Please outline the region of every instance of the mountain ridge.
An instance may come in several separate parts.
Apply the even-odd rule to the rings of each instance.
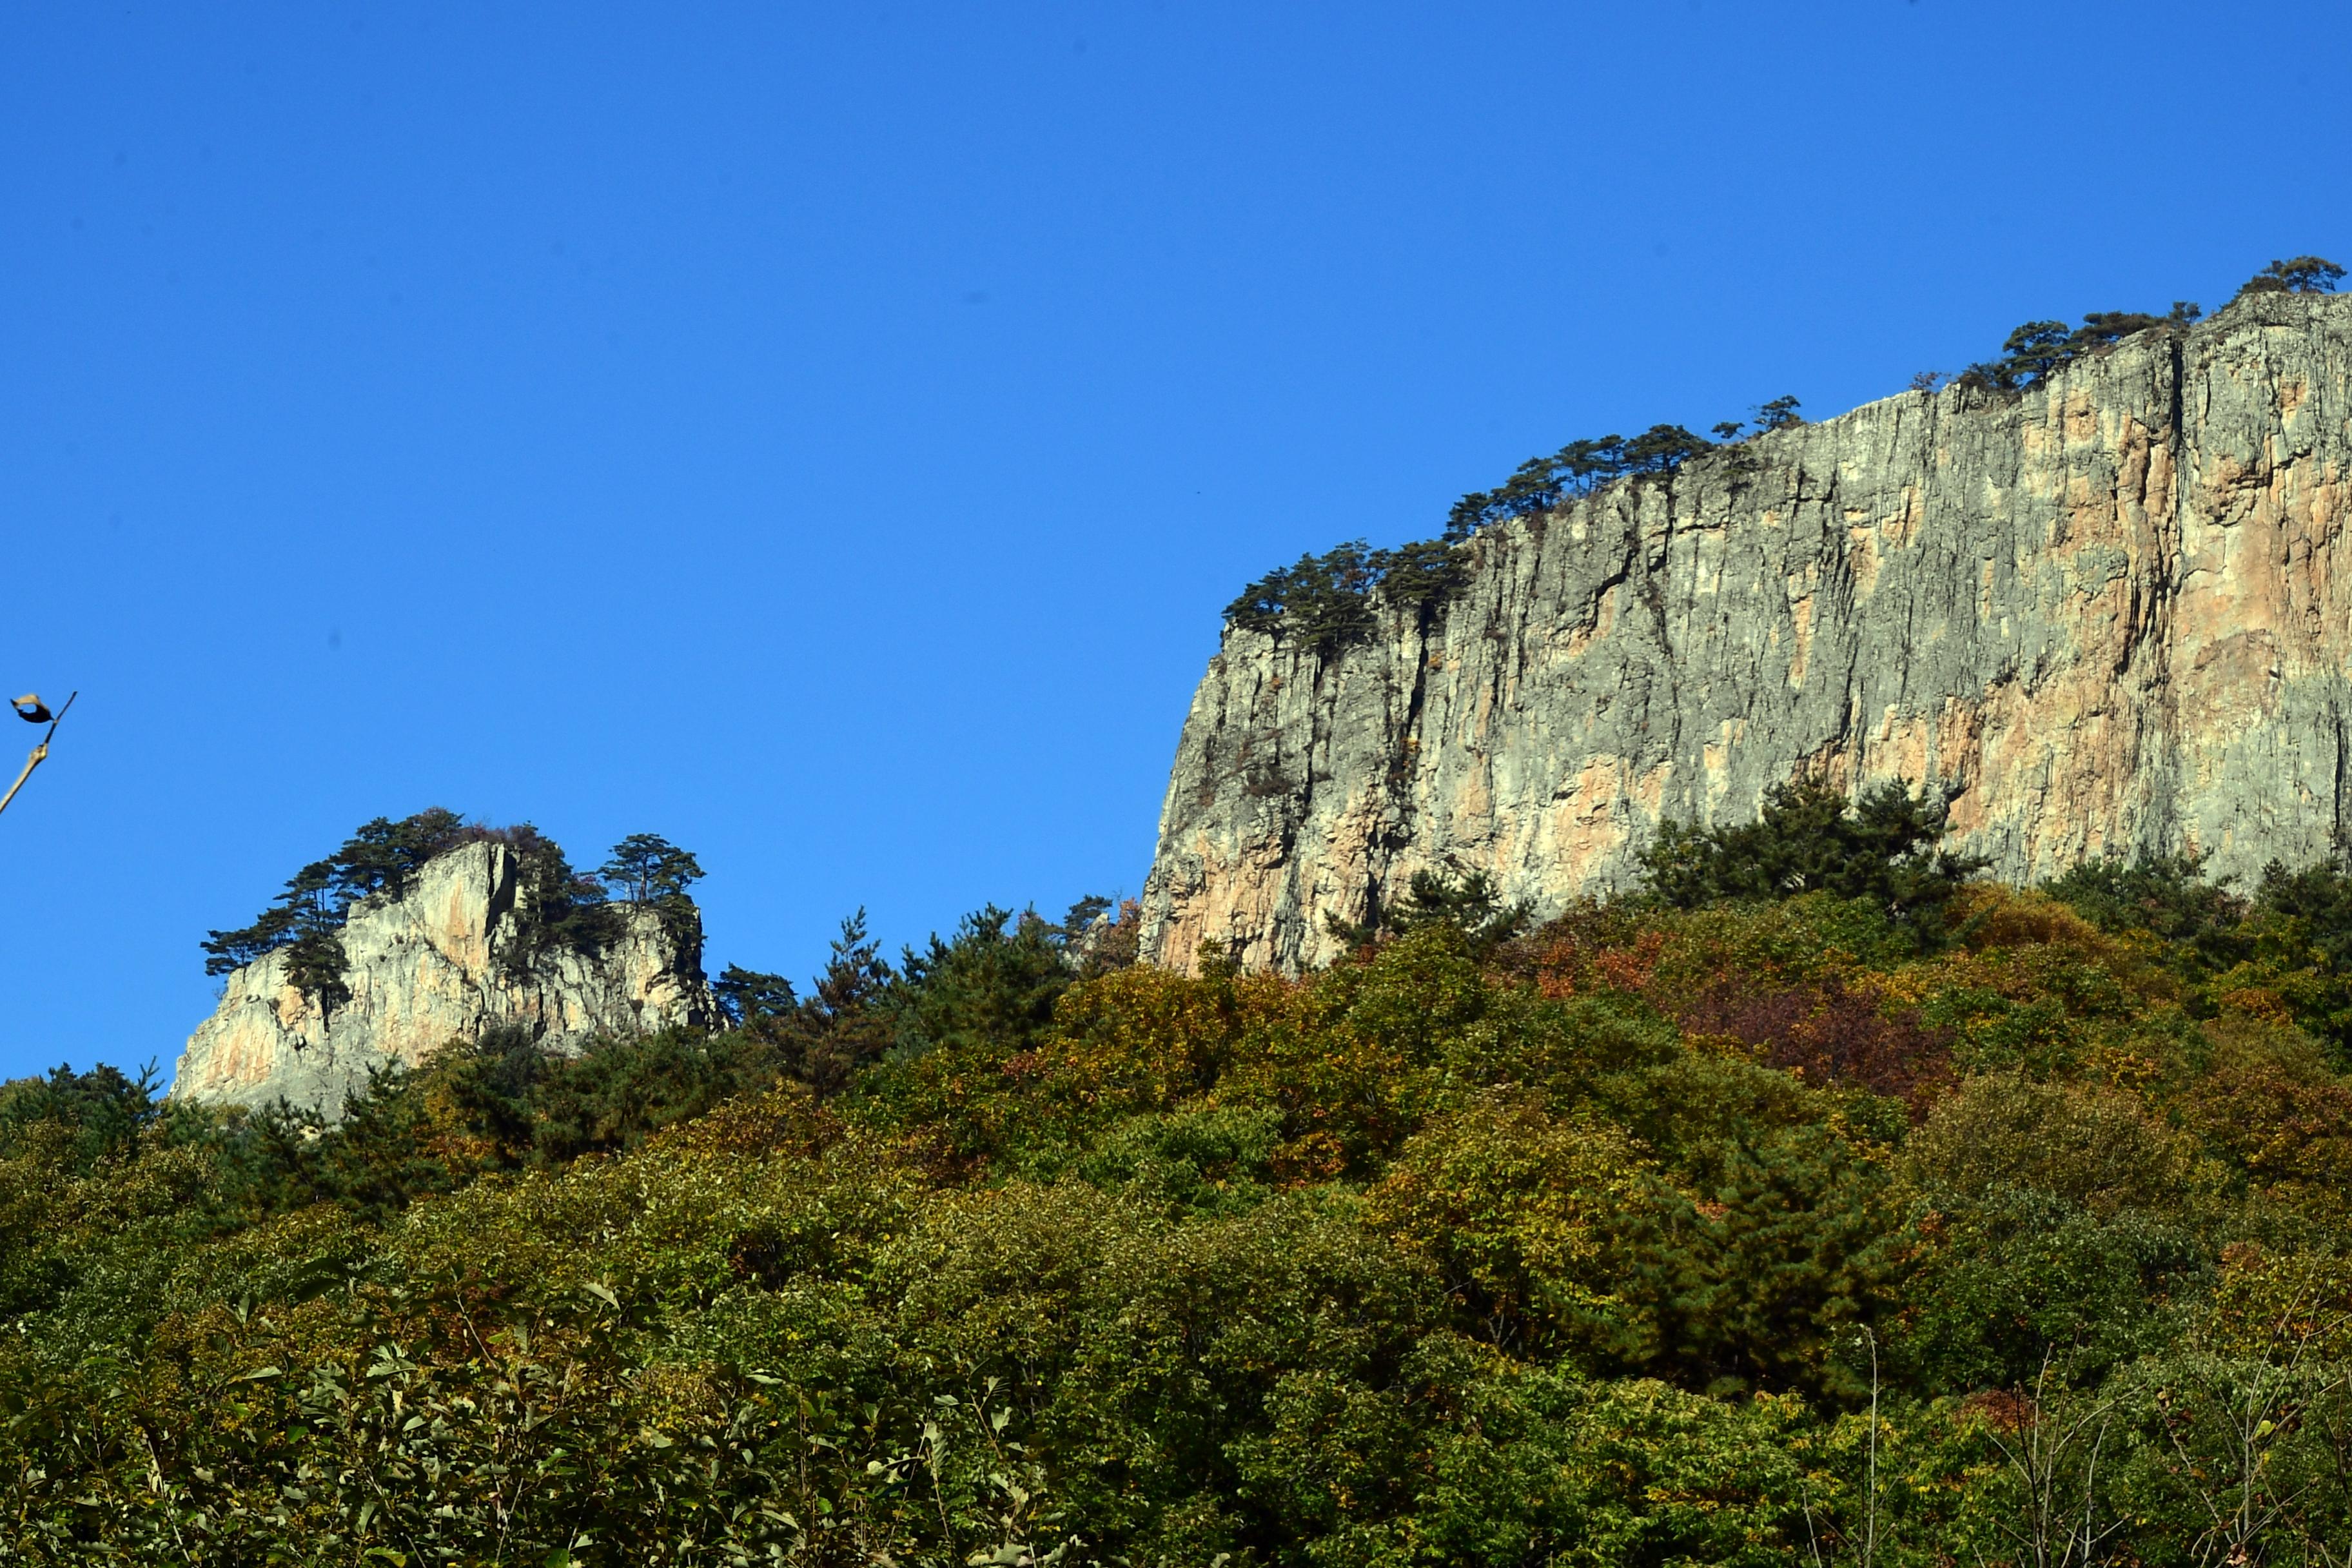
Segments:
[[[1743,821],[1773,784],[1812,773],[1851,792],[1889,778],[1951,791],[1956,845],[2009,880],[2040,880],[2098,855],[2199,851],[2225,875],[2315,858],[2342,825],[2352,657],[2352,583],[2340,523],[2352,440],[2352,298],[2253,292],[2193,328],[2169,322],[2069,363],[2018,392],[1970,381],[1882,398],[1829,420],[1775,430],[1480,531],[1460,550],[1459,584],[1437,605],[1371,601],[1370,633],[1333,646],[1229,623],[1187,714],[1143,900],[1146,955],[1184,968],[1205,939],[1246,963],[1296,971],[1335,954],[1327,918],[1357,922],[1421,870],[1487,874],[1500,895],[1552,913],[1578,896],[1625,888],[1662,820]]]

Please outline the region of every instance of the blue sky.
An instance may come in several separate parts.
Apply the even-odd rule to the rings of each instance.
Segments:
[[[1787,392],[1818,417],[1984,356],[2022,319],[2221,300],[2274,255],[2352,255],[2350,11],[2081,4],[1550,5],[369,5],[10,7],[0,23],[0,525],[9,574],[0,685],[81,697],[49,763],[0,822],[0,1076],[68,1061],[171,1062],[213,998],[197,948],[366,818],[438,804],[492,821],[532,820],[590,864],[625,833],[657,830],[700,854],[711,962],[807,973],[840,915],[861,904],[894,945],[987,901],[1046,908],[1141,885],[1177,730],[1228,598],[1264,568],[1355,535],[1383,543],[1435,532],[1453,498],[1572,437],[1675,420],[1699,429]]]

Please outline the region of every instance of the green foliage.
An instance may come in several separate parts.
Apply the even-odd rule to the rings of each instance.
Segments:
[[[1937,847],[1947,828],[1948,801],[1918,795],[1892,781],[1874,787],[1854,803],[1820,781],[1807,779],[1769,790],[1757,821],[1737,826],[1703,828],[1669,820],[1643,856],[1646,885],[1653,895],[1674,907],[1691,909],[1727,900],[1766,900],[1814,891],[1875,904],[1926,948],[1943,940],[1943,912],[1955,892],[1983,864]]]
[[[2217,1176],[2191,1138],[2154,1117],[2134,1096],[2100,1086],[2042,1084],[2021,1076],[2000,1073],[1980,1075],[1937,1104],[1907,1149],[1915,1184],[1937,1205],[1975,1202],[2012,1187],[2042,1193],[2096,1215],[2133,1211],[2192,1215],[2200,1194],[2215,1185]]]
[[[2232,1010],[2294,1024],[2330,1047],[2339,1061],[2352,1060],[2352,867],[2340,850],[2298,869],[2272,861],[2250,894],[2241,895],[2205,878],[2195,856],[2091,862],[2048,884],[2047,890],[2104,930],[2142,943],[2187,988],[2189,1005],[2205,1017]]]
[[[1794,1388],[1850,1399],[1863,1390],[1834,1353],[1840,1341],[1888,1309],[1909,1245],[1886,1204],[1885,1171],[1848,1139],[1818,1126],[1763,1128],[1733,1124],[1728,1140],[1708,1152],[1706,1178],[1690,1189],[1663,1188],[1639,1211],[1620,1289],[1641,1326],[1620,1353],[1638,1366],[1668,1373],[1678,1382],[1713,1393]]]
[[[499,834],[517,855],[516,931],[499,956],[512,972],[530,973],[550,953],[565,949],[592,956],[604,951],[619,938],[621,919],[610,906],[606,889],[600,878],[575,870],[558,844],[525,823]]]
[[[1678,426],[1660,424],[1630,439],[1614,434],[1570,442],[1550,457],[1529,458],[1497,489],[1464,496],[1450,513],[1445,536],[1449,542],[1465,539],[1481,528],[1500,521],[1549,511],[1572,498],[1587,495],[1623,479],[1671,474],[1688,459],[1711,449],[1713,444]],[[1780,399],[1768,407],[1793,411],[1795,399]]]
[[[684,897],[687,888],[704,875],[695,857],[657,835],[634,834],[618,843],[598,874],[617,896],[633,902],[648,903]]]
[[[2162,1345],[2165,1327],[2158,1305],[2202,1271],[2193,1238],[2146,1214],[2095,1215],[2056,1194],[2024,1187],[2000,1187],[1938,1210],[1908,1297],[1914,1317],[1899,1345],[1913,1376],[1934,1386],[2007,1389],[2032,1386],[2046,1368],[2054,1368],[2060,1385],[2093,1384],[2134,1357]]]
[[[1406,898],[1389,905],[1375,899],[1364,922],[1350,924],[1327,913],[1326,930],[1352,947],[1361,946],[1384,935],[1402,935],[1429,925],[1443,924],[1460,931],[1473,952],[1482,957],[1527,928],[1531,915],[1525,904],[1504,904],[1486,873],[1475,871],[1458,879],[1425,869],[1412,873]]]
[[[381,892],[396,898],[425,861],[475,835],[454,813],[435,806],[397,822],[381,817],[365,824],[330,858],[305,867],[253,926],[236,931],[210,932],[203,944],[208,974],[225,974],[283,946],[308,947],[304,968],[311,977],[340,976],[342,958],[332,939],[356,900]]]
[[[1440,538],[1375,551],[1362,539],[1343,543],[1322,555],[1303,554],[1294,565],[1277,569],[1253,582],[1223,612],[1228,626],[1285,638],[1328,656],[1375,629],[1383,606],[1402,610],[1423,621],[1438,614],[1468,575],[1467,542],[1488,525],[1513,519],[1540,515],[1622,480],[1672,476],[1685,462],[1714,449],[1717,445],[1678,425],[1658,424],[1631,438],[1615,434],[1570,442],[1556,453],[1525,460],[1498,488],[1466,494],[1452,508]],[[1759,435],[1800,423],[1797,398],[1783,395],[1759,407]],[[1715,433],[1727,442],[1738,437],[1742,425],[1717,425]]]
[[[1074,978],[1065,958],[1066,933],[1029,913],[1016,921],[1011,911],[991,906],[964,919],[951,940],[932,936],[926,950],[905,949],[897,984],[898,1049],[910,1058],[939,1049],[967,1054],[1024,1047],[1050,1021],[1055,1002]]]
[[[2012,331],[2005,340],[2000,359],[1971,365],[1960,379],[2007,392],[2042,384],[2065,365],[2126,338],[2152,330],[2179,330],[2200,318],[2201,310],[2192,302],[2176,301],[2168,314],[2161,317],[2139,312],[2092,312],[2084,317],[2082,325],[2070,330],[2062,320],[2030,321]]]
[[[832,942],[827,965],[794,1019],[799,1028],[790,1036],[790,1070],[822,1095],[845,1088],[858,1070],[879,1058],[894,1040],[893,988],[899,977],[879,955],[878,946],[867,936],[863,909],[842,923],[839,936]]]
[[[584,1155],[623,1152],[639,1147],[667,1126],[703,1115],[723,1101],[771,1089],[786,1076],[779,1052],[755,1036],[675,1030],[596,1044],[577,1057],[550,1055],[517,1030],[492,1031],[477,1043],[454,1042],[415,1068],[378,1068],[331,1119],[280,1105],[228,1113],[203,1137],[220,1163],[219,1201],[226,1214],[250,1220],[326,1203],[376,1222],[395,1215],[421,1197],[455,1191],[487,1173],[561,1167]]]
[[[797,1005],[797,998],[789,978],[771,973],[749,970],[730,963],[712,984],[712,989],[725,1020],[735,1026],[789,1016]]]
[[[1783,395],[1759,405],[1752,411],[1756,415],[1754,434],[1768,434],[1806,423],[1798,412],[1801,405],[1799,399],[1792,395]],[[1747,427],[1744,422],[1726,421],[1712,426],[1712,432],[1720,441],[1730,442],[1739,440]]]
[[[1280,1142],[1280,1119],[1269,1110],[1208,1107],[1164,1115],[1146,1115],[1114,1123],[1076,1165],[1088,1183],[1110,1191],[1127,1193],[1181,1217],[1245,1212],[1267,1199],[1277,1187],[1272,1162]]]
[[[2226,968],[2242,955],[2237,931],[2246,914],[2245,901],[2203,874],[2203,858],[2194,852],[2127,860],[2111,857],[2083,862],[2045,885],[2045,891],[2075,910],[2101,930],[2118,935],[2142,931],[2195,957],[2208,971]]]
[[[254,1115],[245,1135],[225,1150],[231,1171],[226,1196],[254,1214],[287,1212],[330,1201],[362,1215],[380,1219],[398,1212],[417,1197],[454,1189],[461,1176],[430,1138],[432,1124],[421,1086],[404,1069],[390,1068],[372,1070],[366,1089],[348,1098],[331,1131],[316,1112],[272,1105]]]
[[[730,966],[714,987],[723,1012],[731,1024],[774,1052],[782,1070],[824,1098],[845,1088],[859,1069],[877,1060],[897,1041],[898,1021],[893,1007],[903,998],[898,973],[882,957],[866,931],[863,910],[843,921],[824,973],[814,981],[810,997],[799,999],[789,982],[778,976]]]
[[[0,1158],[16,1154],[32,1141],[41,1141],[75,1175],[87,1175],[103,1159],[121,1156],[135,1146],[141,1135],[162,1121],[166,1112],[156,1093],[161,1084],[152,1061],[135,1079],[106,1064],[80,1073],[62,1064],[47,1076],[0,1083]]]
[[[1285,637],[1328,655],[1377,626],[1379,604],[1393,605],[1415,613],[1440,605],[1465,576],[1465,563],[1454,540],[1412,542],[1393,550],[1371,550],[1360,540],[1341,544],[1321,556],[1305,554],[1290,568],[1278,568],[1250,584],[1223,612],[1228,624],[1244,629]]]
[[[1478,1321],[1483,1337],[1503,1346],[1608,1333],[1621,1302],[1609,1290],[1608,1251],[1621,1214],[1638,1205],[1641,1186],[1654,1164],[1622,1129],[1602,1122],[1560,1121],[1527,1097],[1492,1092],[1427,1125],[1406,1142],[1369,1198],[1371,1223],[1434,1264],[1450,1294]]]
[[[1906,1151],[1907,1182],[1929,1212],[1920,1272],[1913,1287],[1915,1326],[1901,1344],[1921,1376],[1947,1385],[2011,1388],[2033,1385],[2053,1371],[2061,1384],[2090,1384],[2164,1341],[2158,1304],[2192,1283],[2208,1266],[2193,1232],[2207,1216],[2220,1173],[2189,1138],[2157,1121],[2132,1096],[2086,1086],[2045,1086],[2005,1074],[1975,1079],[1937,1109]]]
[[[2345,268],[2316,256],[2303,256],[2285,260],[2274,259],[2240,289],[2240,295],[2265,292],[2292,292],[2298,293],[2334,292],[2346,273]]]
[[[1133,899],[1114,900],[1091,894],[1073,903],[1058,929],[1068,957],[1081,978],[1091,979],[1134,965],[1139,959],[1141,937],[1141,905]]]
[[[2352,958],[2352,874],[2341,858],[2331,858],[2293,871],[2275,859],[2266,866],[2255,898],[2258,909],[2294,924],[2297,939],[2315,957],[2333,969]]]
[[[2041,893],[1955,881],[1923,901],[1940,814],[1897,795],[1870,809],[1783,796],[1764,829],[1710,835],[1675,861],[1695,894],[1581,905],[1532,931],[1468,879],[1417,888],[1346,961],[1293,980],[1215,964],[1189,976],[1129,962],[1108,900],[1084,900],[1059,924],[990,908],[891,964],[853,917],[813,983],[730,970],[730,1028],[604,1043],[571,1058],[499,1034],[377,1075],[335,1118],[160,1103],[152,1077],[60,1070],[0,1092],[0,1563],[1687,1563],[2021,1561],[2085,1528],[2116,1562],[2317,1561],[2352,1525],[2352,1089],[2326,1036],[2352,902],[2339,865],[2274,871],[2241,900],[2184,860],[2094,866]]]

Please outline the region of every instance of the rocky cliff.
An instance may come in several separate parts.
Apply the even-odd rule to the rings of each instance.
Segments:
[[[555,1049],[576,1049],[599,1035],[625,1036],[670,1026],[709,1026],[717,1014],[699,966],[700,925],[690,909],[668,921],[649,907],[614,905],[618,935],[593,954],[559,944],[533,952],[520,897],[520,857],[505,843],[478,841],[449,850],[426,863],[401,896],[365,898],[353,906],[341,933],[349,995],[329,1010],[289,982],[283,952],[269,954],[229,974],[219,1007],[192,1036],[177,1067],[173,1094],[199,1100],[263,1104],[280,1098],[334,1115],[351,1089],[364,1087],[369,1068],[394,1060],[410,1064],[454,1038],[475,1038],[492,1026],[514,1026]]]
[[[2196,847],[2223,874],[2318,856],[2346,820],[2347,720],[2352,717],[2352,553],[2345,526],[2352,455],[2352,297],[2252,296],[2192,330],[2144,331],[2020,395],[1969,386],[1890,397],[1832,420],[1782,430],[1482,533],[1470,546],[1469,579],[1437,615],[1384,606],[1378,633],[1328,652],[1231,627],[1196,694],[1180,743],[1144,900],[1146,952],[1182,966],[1205,937],[1225,941],[1245,963],[1291,968],[1330,956],[1325,914],[1353,920],[1422,868],[1489,872],[1506,895],[1549,912],[1579,893],[1623,887],[1662,816],[1721,823],[1752,818],[1768,786],[1811,767],[1849,789],[1894,777],[1954,788],[1957,842],[2008,879],[2039,879],[2097,853]]]

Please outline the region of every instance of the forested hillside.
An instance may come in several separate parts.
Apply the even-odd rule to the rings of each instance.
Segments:
[[[341,1120],[187,1107],[112,1070],[15,1082],[0,1100],[0,1563],[1405,1564],[2340,1563],[2352,1538],[2352,872],[2339,861],[2217,888],[2189,861],[2094,866],[2038,891],[1991,885],[1933,849],[1941,815],[1885,793],[1855,810],[1798,788],[1748,829],[1667,836],[1644,893],[1531,928],[1475,881],[1432,879],[1351,935],[1351,956],[1297,980],[1238,972],[1213,952],[1193,978],[1132,963],[1135,918],[981,916],[894,963],[853,923],[805,998],[775,976],[730,972],[731,1029],[612,1042],[571,1059],[495,1037],[378,1080]]]

